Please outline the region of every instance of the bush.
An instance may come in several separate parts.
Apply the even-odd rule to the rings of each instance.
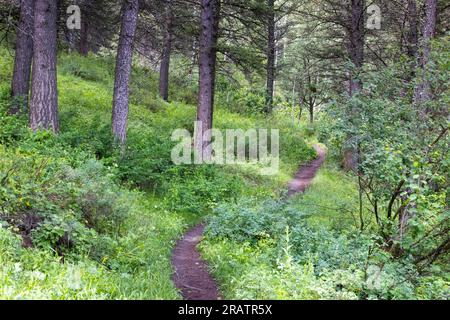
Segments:
[[[65,254],[67,250],[76,252],[89,251],[89,239],[95,236],[91,232],[95,230],[100,233],[117,234],[129,210],[129,204],[132,200],[132,193],[121,190],[114,182],[113,178],[103,166],[98,161],[91,159],[75,168],[70,165],[64,158],[56,157],[59,153],[57,148],[46,147],[44,152],[55,156],[24,153],[22,149],[12,152],[0,148],[1,187],[0,192],[1,205],[0,218],[6,221],[17,229],[21,234],[26,242],[34,243],[39,246],[49,246],[61,254]],[[34,141],[28,141],[26,150],[30,151]],[[33,137],[38,140],[38,135]],[[39,139],[36,144],[40,144]]]
[[[265,239],[269,239],[279,246],[283,244],[283,238],[286,228],[290,229],[291,252],[295,260],[302,263],[312,262],[317,272],[329,269],[347,268],[355,264],[361,267],[367,257],[368,248],[371,242],[360,234],[347,236],[341,232],[336,232],[324,229],[312,229],[306,222],[307,215],[285,203],[271,200],[255,206],[251,201],[242,202],[232,206],[228,205],[217,208],[215,216],[211,218],[206,231],[210,238],[227,239],[238,242],[249,242],[254,245]],[[282,252],[280,246],[277,251]]]
[[[204,214],[210,211],[220,203],[227,202],[236,201],[241,194],[243,181],[241,177],[228,174],[224,174],[223,170],[214,166],[203,165],[201,166],[183,166],[175,167],[166,173],[166,177],[169,177],[170,182],[166,187],[165,199],[168,206],[171,210],[184,211],[199,214]]]
[[[67,75],[72,75],[88,81],[110,84],[114,73],[114,67],[112,61],[107,60],[104,58],[95,58],[94,56],[84,57],[74,54],[69,55],[62,55],[59,59],[59,73]]]
[[[216,211],[216,215],[210,219],[206,231],[206,240],[201,244],[202,251],[212,266],[214,274],[224,285],[225,297],[231,299],[412,299],[432,296],[442,299],[446,298],[445,289],[450,284],[441,277],[431,278],[421,276],[413,262],[410,258],[396,259],[378,245],[378,239],[347,229],[347,232],[311,227],[307,222],[308,216],[286,203],[270,201],[259,204],[250,200],[234,205],[221,206]],[[425,279],[430,279],[429,284],[425,286]],[[443,271],[434,271],[435,276]]]
[[[269,200],[259,205],[254,203],[253,199],[245,199],[240,202],[232,205],[228,204],[218,207],[215,211],[215,215],[210,218],[206,231],[206,233],[209,237],[222,239],[225,238],[239,242],[249,241],[251,243],[256,244],[262,239],[269,238],[274,239],[283,234],[286,227],[302,223],[302,215],[297,211],[292,209],[281,202]]]

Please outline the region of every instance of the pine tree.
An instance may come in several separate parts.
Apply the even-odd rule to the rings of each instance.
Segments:
[[[115,138],[122,145],[124,145],[126,141],[129,101],[129,81],[131,73],[133,50],[133,43],[138,19],[139,7],[139,0],[124,0],[122,10],[122,22],[118,48],[117,51],[115,75],[114,95],[113,100],[112,123],[112,131]]]
[[[57,85],[57,76],[56,67],[57,59],[57,3],[53,0],[35,0],[34,41],[33,54],[32,77],[32,88],[30,106],[30,127],[35,131],[39,129],[48,129],[58,133],[59,129]]]
[[[33,36],[34,14],[34,0],[22,0],[20,6],[20,18],[16,33],[16,46],[14,66],[12,85],[12,96],[14,100],[10,112],[13,114],[26,109],[28,104],[28,98],[30,85],[31,67],[33,52]]]

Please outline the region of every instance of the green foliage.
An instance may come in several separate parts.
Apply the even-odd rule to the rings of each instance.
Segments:
[[[326,227],[335,230],[346,230],[359,227],[359,219],[358,215],[359,211],[358,186],[354,178],[341,172],[341,171],[335,168],[327,161],[322,169],[320,169],[313,181],[311,186],[302,194],[294,197],[291,202],[293,206],[307,215],[308,224],[318,227]],[[367,209],[367,205],[365,202],[363,205],[365,220],[370,221],[370,214]]]
[[[171,283],[170,248],[167,244],[180,235],[184,225],[183,219],[160,208],[155,202],[140,198],[139,202],[141,205],[132,212],[126,220],[126,230],[133,230],[114,240],[103,236],[89,240],[97,245],[93,248],[98,251],[89,253],[95,260],[85,255],[66,255],[63,260],[53,252],[42,247],[25,249],[21,247],[21,238],[8,229],[0,227],[0,297],[4,299],[177,299],[178,295]]]
[[[245,115],[254,115],[263,113],[266,105],[265,91],[260,89],[249,89],[245,87],[242,87],[237,89],[227,89],[230,90],[226,92],[226,96],[222,98],[223,100],[219,102],[225,106],[231,111],[239,113]]]
[[[259,176],[254,168],[242,166],[174,166],[169,156],[174,145],[170,138],[174,128],[185,128],[192,132],[195,118],[195,107],[181,103],[165,103],[156,98],[155,73],[134,66],[131,87],[132,91],[127,148],[123,154],[113,148],[110,124],[113,72],[113,61],[108,58],[72,55],[60,55],[58,81],[61,133],[57,135],[44,131],[33,133],[27,127],[27,118],[8,115],[9,99],[9,84],[2,80],[10,77],[12,59],[0,60],[1,79],[0,84],[0,225],[0,297],[8,299],[173,299],[180,298],[171,281],[172,271],[170,260],[173,245],[188,225],[198,221],[220,204],[236,202],[244,195],[262,198],[275,195],[296,168],[297,162],[307,161],[314,156],[314,151],[304,143],[297,127],[285,126],[282,119],[267,122],[262,116],[243,116],[222,108],[217,109],[215,122],[219,128],[278,128],[282,130],[281,171],[279,175],[271,178]],[[180,76],[172,75],[181,88],[173,88],[175,98],[189,102],[196,99],[193,84]]]
[[[256,246],[260,241],[269,240],[278,245],[282,245],[284,232],[287,227],[290,231],[290,241],[291,245],[290,252],[294,257],[296,261],[304,263],[312,262],[317,272],[329,269],[347,268],[356,263],[362,264],[367,253],[367,241],[360,235],[354,236],[331,230],[311,228],[306,221],[307,215],[287,204],[272,201],[268,201],[258,205],[251,206],[251,202],[239,203],[233,206],[220,207],[216,211],[216,215],[211,220],[207,228],[207,236],[220,239],[226,238],[238,242],[248,242]],[[278,248],[281,252],[283,248]]]
[[[356,232],[344,232],[312,227],[307,222],[307,216],[289,205],[275,202],[267,202],[259,205],[246,202],[230,207],[223,207],[217,210],[217,215],[211,218],[207,231],[207,240],[202,245],[202,252],[208,260],[216,277],[221,281],[226,297],[232,299],[397,299],[413,299],[433,296],[439,299],[445,299],[449,282],[441,277],[432,278],[420,276],[417,268],[410,259],[397,260],[377,244],[379,240]],[[428,286],[424,287],[425,278],[429,281]]]
[[[88,58],[75,54],[66,55],[59,56],[59,73],[66,75],[70,75],[78,77],[84,80],[110,85],[113,78],[114,64],[113,59],[97,58],[94,56],[89,56]]]
[[[443,234],[449,225],[447,196],[448,176],[448,124],[443,107],[448,99],[448,90],[443,89],[443,83],[448,82],[448,77],[434,76],[440,74],[447,66],[440,57],[444,54],[442,48],[434,50],[433,59],[437,64],[430,64],[431,72],[428,76],[435,95],[433,100],[423,104],[411,104],[415,84],[405,85],[402,76],[406,68],[403,61],[381,71],[366,72],[364,81],[367,85],[364,94],[357,94],[349,100],[339,99],[327,110],[330,121],[322,130],[323,138],[327,141],[336,156],[349,149],[357,150],[359,154],[359,164],[357,171],[361,184],[361,191],[366,199],[372,215],[368,222],[376,222],[372,226],[382,237],[385,244],[397,256],[413,255],[417,263],[424,265],[445,260],[449,253],[437,249],[449,240]],[[444,254],[431,260],[427,258],[437,252]],[[422,79],[418,74],[418,82]]]
[[[286,227],[298,224],[302,219],[302,215],[296,211],[286,206],[281,202],[276,202],[272,200],[268,200],[260,205],[254,205],[254,200],[244,200],[244,201],[231,206],[229,204],[221,206],[215,211],[216,215],[211,218],[206,231],[209,236],[219,238],[225,237],[238,242],[248,241],[254,244],[261,240],[268,238],[273,238],[282,233]]]
[[[41,246],[48,246],[60,254],[64,254],[68,251],[81,252],[89,251],[92,244],[89,240],[95,237],[95,231],[102,233],[117,234],[123,222],[129,211],[129,203],[132,199],[132,194],[120,189],[113,181],[112,177],[100,163],[91,159],[77,168],[70,167],[64,159],[34,154],[23,154],[18,150],[12,153],[0,148],[1,186],[0,190],[1,208],[0,217],[19,229],[24,237],[32,236],[34,244]]]
[[[241,195],[243,191],[244,179],[239,176],[234,176],[230,174],[224,174],[220,172],[220,168],[212,166],[205,165],[194,169],[184,166],[174,167],[171,171],[166,173],[166,178],[170,178],[171,182],[168,186],[165,199],[169,207],[174,210],[185,211],[195,213],[206,213],[213,209],[220,203],[234,201]]]

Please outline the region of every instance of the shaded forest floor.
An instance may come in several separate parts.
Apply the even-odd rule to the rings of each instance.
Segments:
[[[198,248],[225,299],[398,299],[444,297],[448,292],[448,281],[441,276],[407,278],[412,267],[408,262],[394,260],[380,252],[369,260],[368,253],[375,246],[371,232],[360,233],[358,226],[359,201],[356,181],[339,170],[333,157],[329,156],[306,192],[286,200],[286,187],[298,168],[315,157],[313,128],[293,120],[288,115],[276,111],[271,118],[230,106],[241,106],[241,98],[234,101],[225,85],[227,79],[220,79],[214,123],[217,129],[280,129],[280,170],[276,176],[262,176],[254,165],[232,166],[174,166],[170,154],[177,142],[171,140],[173,130],[183,128],[193,132],[196,115],[196,80],[183,75],[172,74],[171,103],[166,103],[157,98],[157,74],[151,70],[134,66],[131,80],[131,99],[127,147],[124,156],[112,147],[111,114],[114,62],[112,58],[59,55],[58,80],[61,133],[56,136],[47,132],[29,132],[27,117],[10,117],[8,113],[13,57],[7,49],[0,50],[0,298],[9,299],[182,299],[172,280],[171,254],[176,243],[188,229],[205,221],[204,239]],[[368,265],[378,277],[375,285],[367,282]],[[373,222],[365,202],[362,213],[368,226]],[[26,235],[27,248],[23,247],[21,235]],[[383,270],[375,269],[382,264]]]
[[[0,238],[0,297],[8,299],[24,298],[81,299],[176,299],[181,297],[171,281],[172,271],[170,260],[173,247],[184,231],[199,222],[221,203],[230,203],[246,197],[265,199],[278,197],[299,163],[312,159],[316,152],[303,141],[303,133],[297,125],[280,117],[267,120],[257,115],[246,115],[230,112],[219,105],[215,120],[217,128],[282,128],[282,142],[285,147],[281,155],[281,169],[279,175],[271,177],[260,177],[257,168],[250,166],[217,167],[213,166],[174,166],[170,159],[170,151],[176,143],[170,139],[173,130],[179,128],[193,129],[195,117],[195,106],[191,105],[184,91],[172,99],[185,102],[165,103],[156,98],[155,75],[150,71],[137,67],[133,69],[128,146],[125,157],[120,157],[119,152],[111,148],[110,123],[111,113],[113,61],[106,58],[60,56],[58,77],[61,132],[58,136],[43,132],[36,136],[28,131],[26,117],[13,118],[7,115],[12,59],[8,52],[2,48],[0,92],[1,117],[0,148],[0,165],[2,174],[12,172],[3,181]],[[41,222],[26,232],[31,236],[31,248],[22,248],[20,235],[25,223],[23,217],[37,216]]]

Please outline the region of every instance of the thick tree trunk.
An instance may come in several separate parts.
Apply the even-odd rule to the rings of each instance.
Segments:
[[[35,0],[34,38],[32,76],[32,85],[30,107],[30,127],[35,131],[39,129],[50,129],[57,133],[59,129],[58,108],[57,83],[56,63],[57,61],[57,1],[51,0]]]
[[[168,102],[169,90],[169,74],[171,54],[173,37],[173,17],[171,5],[170,0],[166,0],[165,19],[165,32],[164,41],[160,71],[160,80],[159,84],[160,94],[161,98]]]
[[[115,75],[115,79],[112,116],[112,129],[115,139],[124,145],[126,140],[127,123],[128,119],[129,95],[129,82],[132,64],[133,44],[137,24],[139,8],[139,0],[124,0],[122,8],[122,20],[120,36],[117,52]]]
[[[426,15],[423,27],[423,32],[421,44],[421,53],[419,61],[419,67],[421,70],[421,78],[419,84],[416,86],[414,94],[414,102],[417,106],[431,99],[431,90],[430,85],[426,77],[427,64],[428,64],[430,57],[431,49],[431,45],[430,43],[435,34],[436,28],[437,0],[426,0]],[[423,116],[425,111],[423,111],[422,114]]]
[[[267,18],[267,28],[268,33],[267,54],[267,63],[266,70],[267,74],[266,95],[266,113],[271,113],[273,106],[274,87],[275,77],[275,59],[276,61],[275,23],[274,0],[267,0],[267,11],[268,9]]]
[[[215,78],[218,30],[219,26],[220,0],[202,0],[201,23],[200,49],[199,56],[199,90],[197,114],[197,121],[200,125],[196,129],[194,143],[196,152],[198,156],[205,160],[211,159],[211,150],[210,146],[211,140],[211,136],[205,133],[212,128],[215,84]]]
[[[22,0],[20,6],[20,19],[16,34],[16,46],[14,68],[12,84],[12,90],[13,104],[10,110],[11,115],[17,113],[21,110],[26,110],[28,102],[28,98],[30,83],[32,57],[33,55],[33,36],[34,14],[34,0]]]
[[[364,59],[364,18],[365,0],[351,0],[350,17],[351,24],[349,32],[348,51],[350,59],[354,66],[355,70],[349,74],[351,74],[349,81],[349,91],[350,97],[362,89],[362,82],[357,78],[362,67]]]

